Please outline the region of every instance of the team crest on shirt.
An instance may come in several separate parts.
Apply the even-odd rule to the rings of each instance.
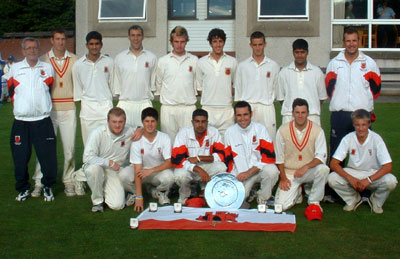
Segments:
[[[267,78],[270,78],[271,74],[272,73],[268,71],[266,75]]]
[[[61,89],[63,86],[63,82],[60,82],[59,85]]]
[[[368,149],[369,155],[372,156],[372,149]]]
[[[149,62],[145,62],[145,68],[149,68]]]
[[[210,147],[209,140],[206,140],[205,145],[208,149],[209,145]]]
[[[225,73],[226,75],[230,75],[231,73],[231,68],[227,67],[225,69]]]
[[[141,152],[141,154],[144,154],[144,149],[142,147]]]
[[[366,69],[366,63],[361,63],[361,69]]]
[[[121,143],[121,147],[124,147],[125,145],[125,141],[122,141]]]
[[[104,72],[107,73],[109,72],[108,67],[106,65],[104,68]]]
[[[254,144],[257,140],[256,135],[253,135],[252,141]]]
[[[298,160],[301,161],[302,161],[302,157],[301,153],[298,157]]]
[[[45,72],[42,68],[40,72],[42,76],[45,76]]]
[[[16,134],[15,139],[15,145],[21,145],[21,139],[19,135],[17,136]]]
[[[161,155],[162,154],[162,150],[160,146],[158,149],[158,154]]]
[[[191,66],[189,66],[189,72],[192,72],[193,71],[193,67]]]
[[[356,152],[355,149],[352,149],[351,151],[351,155],[355,155]]]

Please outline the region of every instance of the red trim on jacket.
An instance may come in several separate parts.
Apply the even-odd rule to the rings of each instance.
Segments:
[[[188,150],[186,146],[184,145],[182,145],[178,147],[174,147],[172,150],[172,154],[171,161],[174,167],[177,168],[181,168],[183,167],[183,163],[189,155],[188,154]]]
[[[261,156],[261,162],[270,164],[274,164],[276,159],[276,157],[274,151],[274,147],[272,142],[269,142],[263,139],[260,139],[259,142],[259,146],[255,149],[258,150],[260,152]]]
[[[373,96],[373,99],[375,99],[379,97],[381,90],[381,76],[380,76],[376,73],[372,71],[369,72],[365,74],[364,75],[365,80],[369,82],[371,92]]]
[[[331,98],[332,98],[336,83],[337,78],[337,74],[335,72],[331,71],[326,75],[325,82],[327,93],[330,99]]]

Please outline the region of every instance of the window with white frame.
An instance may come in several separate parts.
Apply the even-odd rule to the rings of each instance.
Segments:
[[[146,0],[99,0],[99,10],[98,19],[101,21],[111,21],[116,20],[114,21],[125,20],[146,20]]]
[[[340,50],[342,47],[342,40],[344,28],[350,26],[357,28],[360,38],[360,48],[372,50],[399,51],[400,47],[400,1],[396,0],[332,0],[332,50]]]
[[[176,20],[184,19],[188,20],[189,19],[196,19],[196,0],[168,0],[168,15],[169,19]]]
[[[207,19],[234,19],[235,17],[235,1],[233,0],[208,0],[207,11]]]
[[[280,1],[274,0],[258,0],[258,20],[267,20],[276,19],[283,20],[281,19],[288,20],[298,20],[296,19],[303,20],[309,18],[309,7],[308,9],[309,0],[278,0]]]

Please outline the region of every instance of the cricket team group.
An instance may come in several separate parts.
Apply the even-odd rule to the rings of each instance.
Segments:
[[[309,46],[304,39],[296,39],[292,45],[294,61],[281,69],[279,65],[265,55],[266,41],[263,32],[255,31],[250,37],[251,56],[241,63],[223,51],[227,36],[223,30],[216,28],[210,31],[207,39],[211,48],[209,54],[199,59],[185,50],[190,37],[185,27],[177,26],[171,31],[169,39],[173,49],[169,54],[159,58],[143,47],[144,31],[139,25],[133,25],[128,30],[129,47],[121,52],[113,59],[101,53],[103,36],[95,30],[86,35],[87,54],[79,58],[66,49],[66,32],[62,29],[55,29],[50,40],[53,48],[39,58],[39,41],[34,38],[25,38],[22,43],[23,61],[14,63],[6,76],[15,118],[12,128],[10,142],[15,171],[17,201],[24,201],[29,197],[43,197],[46,202],[54,201],[52,186],[56,183],[57,169],[56,135],[60,136],[64,157],[62,180],[66,196],[84,195],[86,183],[91,190],[92,212],[103,212],[105,207],[116,210],[133,205],[134,211],[142,211],[145,206],[144,195],[145,191],[162,205],[170,204],[169,194],[172,187],[178,188],[178,201],[184,205],[193,197],[193,186],[199,186],[197,196],[202,197],[206,185],[214,175],[227,172],[233,174],[245,186],[245,204],[256,199],[258,204],[265,204],[272,199],[286,210],[308,198],[308,206],[322,214],[321,203],[339,196],[345,202],[344,211],[354,211],[361,203],[368,203],[374,213],[383,213],[383,204],[397,185],[397,179],[392,173],[392,161],[383,139],[370,127],[375,118],[373,105],[381,90],[380,70],[371,58],[358,50],[360,37],[354,27],[346,27],[343,36],[343,50],[329,62],[326,72],[308,62]],[[80,102],[80,122],[84,147],[82,169],[75,169],[75,137],[77,124],[75,102]],[[330,97],[330,158],[320,119],[321,103]],[[35,183],[32,192],[27,171],[33,145],[36,151],[37,163],[33,179]],[[282,125],[277,130],[274,101],[281,102]],[[152,106],[153,95],[159,95],[161,105],[160,114]],[[200,95],[201,109],[196,108],[197,95]],[[117,106],[113,108],[113,100],[118,100]],[[161,131],[156,129],[160,122]]]

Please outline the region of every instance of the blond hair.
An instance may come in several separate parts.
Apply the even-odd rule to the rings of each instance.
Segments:
[[[177,26],[171,31],[170,36],[170,42],[174,41],[173,40],[173,37],[176,36],[181,36],[186,38],[186,41],[189,41],[189,38],[187,30],[183,27],[181,26]]]

